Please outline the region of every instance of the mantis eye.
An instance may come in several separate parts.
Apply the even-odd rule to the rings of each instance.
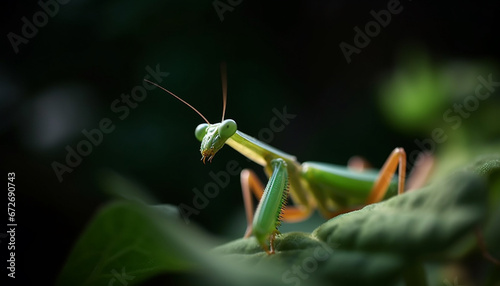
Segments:
[[[195,130],[195,137],[201,142],[207,131],[208,125],[209,124],[203,123],[197,126]]]
[[[237,129],[237,125],[235,121],[230,119],[227,119],[223,121],[218,128],[219,134],[222,138],[228,138],[232,136],[235,133]]]

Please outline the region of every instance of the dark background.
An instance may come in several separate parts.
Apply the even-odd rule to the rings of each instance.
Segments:
[[[246,160],[228,146],[219,152],[211,164],[204,165],[200,162],[199,143],[194,137],[194,128],[203,121],[198,115],[161,90],[148,91],[146,98],[123,121],[109,108],[112,102],[142,83],[147,65],[170,74],[161,84],[196,107],[212,122],[218,122],[223,109],[219,63],[226,61],[228,73],[228,104],[226,117],[235,119],[241,131],[256,137],[262,128],[268,127],[274,108],[297,115],[283,131],[276,134],[271,144],[298,157],[299,161],[311,160],[345,164],[351,155],[363,155],[376,166],[380,166],[394,147],[401,146],[408,150],[415,149],[414,139],[428,137],[429,133],[402,128],[382,110],[378,94],[381,83],[396,69],[405,51],[415,49],[422,51],[436,64],[453,60],[496,63],[498,59],[498,12],[495,1],[401,1],[403,12],[392,16],[390,23],[348,64],[338,45],[344,41],[353,45],[354,26],[362,27],[373,19],[369,11],[386,9],[388,1],[243,1],[231,11],[225,11],[222,23],[211,1],[74,1],[59,6],[59,11],[25,44],[19,44],[19,52],[15,53],[7,37],[10,32],[22,35],[22,16],[32,21],[35,12],[42,10],[36,1],[4,1],[2,7],[2,59],[0,63],[0,145],[2,172],[16,171],[16,198],[18,278],[52,284],[77,238],[98,208],[111,199],[101,179],[106,171],[112,170],[148,190],[160,203],[193,205],[193,188],[202,189],[211,179],[208,172],[225,170],[227,161],[234,159],[243,167],[253,168],[264,178],[259,166]],[[204,210],[189,219],[224,241],[243,236],[245,225],[239,179],[237,175]],[[64,163],[67,145],[74,147],[85,137],[80,131],[97,128],[102,118],[110,118],[116,127],[72,172],[63,174],[63,182],[58,181],[51,165],[55,161]],[[3,238],[0,246],[5,250]]]

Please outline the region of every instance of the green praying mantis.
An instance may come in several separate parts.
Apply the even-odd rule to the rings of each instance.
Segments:
[[[196,109],[178,96],[157,84],[145,79],[145,81],[167,92],[188,106],[201,116],[205,122],[197,126],[195,130],[195,136],[201,143],[200,151],[202,156],[201,160],[211,162],[216,153],[226,144],[230,146],[247,158],[264,167],[265,172],[269,179],[265,188],[254,172],[249,169],[243,169],[240,176],[247,221],[247,227],[244,237],[254,235],[262,248],[266,253],[271,254],[275,253],[274,242],[281,221],[294,222],[306,220],[316,208],[324,217],[328,218],[357,209],[365,205],[378,202],[396,193],[403,194],[405,186],[406,162],[406,155],[403,148],[395,148],[379,171],[367,170],[363,167],[348,167],[316,162],[298,162],[295,157],[256,139],[238,130],[236,122],[231,119],[224,119],[227,101],[227,85],[225,65],[222,65],[223,109],[221,122],[212,124]],[[413,182],[422,182],[427,172],[421,171]],[[254,213],[252,194],[260,201]],[[291,198],[293,205],[286,205],[287,197]],[[393,177],[399,165],[397,180]],[[416,185],[421,183],[411,183]]]

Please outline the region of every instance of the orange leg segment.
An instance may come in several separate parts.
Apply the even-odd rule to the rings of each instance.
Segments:
[[[406,166],[406,154],[403,148],[396,148],[390,155],[384,164],[379,174],[379,176],[375,182],[370,194],[365,204],[370,204],[378,202],[382,200],[389,186],[391,180],[399,164],[398,181],[398,194],[402,194],[404,191],[405,182]]]
[[[252,228],[254,212],[253,203],[251,191],[259,201],[262,196],[264,191],[264,187],[257,176],[252,170],[248,169],[244,169],[240,174],[240,178],[241,182],[243,196],[246,215],[247,221],[247,228],[244,237],[246,238],[251,236],[252,232]]]

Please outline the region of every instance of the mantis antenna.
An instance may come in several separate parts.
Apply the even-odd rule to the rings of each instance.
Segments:
[[[184,100],[179,97],[173,93],[159,85],[146,79],[143,80],[165,91],[173,96],[188,106],[192,109],[203,118],[206,123],[210,125],[209,121],[195,108]],[[225,104],[224,105],[225,107]]]
[[[224,121],[226,107],[227,101],[227,79],[226,64],[227,63],[223,62],[221,64],[221,78],[222,82],[223,98],[223,109],[222,118],[221,122]]]

